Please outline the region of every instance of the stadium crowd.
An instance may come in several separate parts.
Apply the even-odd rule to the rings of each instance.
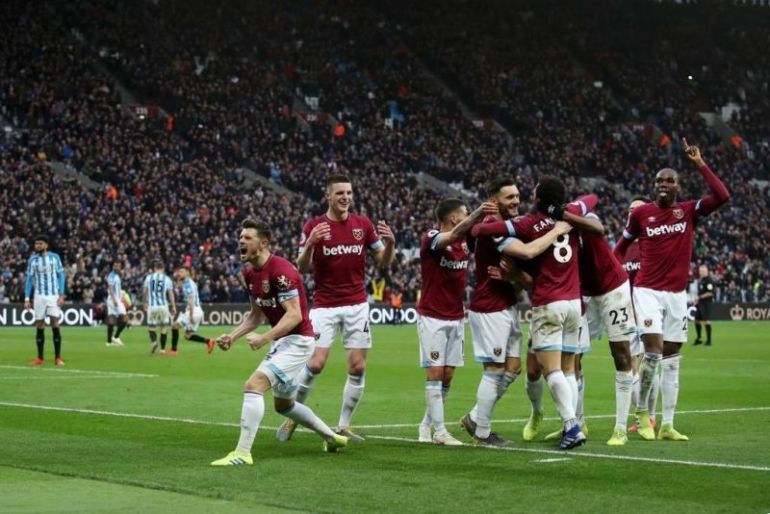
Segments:
[[[679,141],[682,136],[700,145],[715,169],[729,178],[734,200],[700,226],[695,260],[709,263],[721,284],[717,298],[723,301],[767,301],[770,263],[768,220],[770,190],[749,180],[767,178],[770,154],[767,57],[760,47],[743,43],[769,37],[768,25],[748,23],[720,34],[716,47],[726,55],[750,54],[727,60],[707,55],[714,68],[704,69],[692,57],[703,34],[639,25],[646,44],[655,44],[654,53],[628,43],[628,26],[609,22],[622,3],[608,0],[602,17],[573,6],[570,16],[550,17],[547,10],[523,10],[523,2],[506,3],[501,14],[460,1],[449,10],[432,1],[381,13],[347,9],[347,2],[329,2],[321,9],[303,3],[235,2],[223,6],[173,1],[114,4],[103,0],[77,1],[64,6],[11,0],[0,6],[0,23],[9,28],[0,38],[0,113],[19,130],[0,144],[2,216],[0,220],[0,300],[18,301],[23,293],[24,267],[34,234],[48,233],[66,264],[69,301],[101,301],[106,294],[104,278],[114,258],[124,261],[124,285],[136,294],[153,257],[195,269],[203,302],[244,301],[234,239],[239,221],[249,213],[275,227],[275,252],[293,257],[303,221],[323,210],[322,189],[329,172],[351,175],[359,212],[392,225],[400,255],[382,278],[372,265],[368,272],[371,281],[382,280],[413,302],[421,284],[415,254],[420,234],[433,225],[432,208],[442,195],[419,184],[421,171],[461,185],[472,199],[491,175],[515,175],[526,204],[538,176],[553,174],[567,180],[574,195],[590,190],[601,197],[599,212],[615,236],[621,231],[630,195],[650,193],[653,173],[664,165],[687,171]],[[739,107],[728,122],[741,138],[737,146],[727,143],[695,113],[700,110],[718,111],[731,100]],[[63,161],[103,186],[93,191],[77,181],[65,182],[47,168],[47,161]],[[497,118],[509,132],[479,130],[464,114],[458,97],[480,116]],[[731,22],[710,11],[664,4],[653,8],[677,10],[670,18],[706,16],[711,25]],[[145,119],[127,109],[114,77],[136,97],[136,104],[159,107]],[[241,167],[249,167],[292,191],[249,186]],[[338,126],[302,121],[297,113],[313,108],[334,118]],[[683,72],[691,66],[695,80],[684,81]],[[700,194],[700,182],[684,196]],[[445,81],[458,98],[431,74]],[[751,16],[737,7],[735,16]],[[721,87],[708,87],[717,76]]]

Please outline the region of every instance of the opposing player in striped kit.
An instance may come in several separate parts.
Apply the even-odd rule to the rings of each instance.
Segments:
[[[65,298],[65,281],[62,261],[58,254],[48,251],[49,241],[47,236],[41,235],[36,237],[34,242],[35,252],[28,260],[26,275],[24,309],[34,308],[36,332],[37,358],[31,362],[32,367],[44,364],[45,320],[49,319],[53,337],[56,366],[63,366],[64,362],[61,357],[61,334],[59,326],[59,320],[62,313],[61,308]],[[31,300],[34,291],[34,304]]]
[[[150,355],[154,355],[158,351],[157,327],[160,326],[160,349],[165,350],[167,338],[167,327],[176,315],[176,306],[172,281],[164,271],[164,264],[160,261],[153,261],[153,273],[148,274],[144,282],[143,290],[149,336],[151,343]]]

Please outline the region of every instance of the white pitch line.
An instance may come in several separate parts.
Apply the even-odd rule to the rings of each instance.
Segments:
[[[114,376],[141,378],[156,378],[160,375],[153,374],[122,372],[117,372],[97,370],[70,369],[66,368],[48,368],[23,366],[5,365],[0,365],[0,369],[9,369],[29,371],[35,373],[42,372],[65,373],[100,375],[105,377]]]
[[[746,470],[751,471],[770,472],[770,466],[762,466],[735,464],[704,461],[695,461],[646,457],[597,453],[577,451],[569,451],[569,455],[573,457],[577,456],[591,458],[629,461],[646,462],[660,464],[668,464],[698,467]],[[463,446],[488,450],[528,453],[560,455],[565,455],[565,451],[515,447],[502,447],[480,446],[464,443]],[[424,445],[426,443],[419,443],[416,439],[388,436],[379,436],[367,435],[367,439],[375,439],[419,444]]]
[[[0,380],[84,380],[93,379],[104,380],[106,376],[100,375],[65,376],[31,376],[17,376],[13,377],[9,376],[0,376]],[[113,375],[108,377],[111,379],[134,379],[138,377],[131,375]]]
[[[733,408],[717,409],[695,410],[685,410],[676,412],[677,415],[688,414],[709,414],[754,411],[766,411],[770,410],[770,406],[761,406],[759,407]],[[402,423],[400,424],[372,425],[356,425],[355,428],[362,429],[408,428],[414,428],[419,427],[419,423]],[[529,418],[517,418],[515,419],[492,420],[495,423],[526,423]],[[585,420],[598,419],[613,419],[617,416],[614,414],[607,414],[603,415],[595,415],[585,416]],[[546,417],[543,421],[561,421],[560,417]]]
[[[143,419],[211,426],[240,427],[239,423],[230,423],[184,418],[179,418],[95,410],[40,405],[9,402],[0,402],[0,406],[16,407],[54,411]],[[575,451],[570,451],[568,455],[572,457],[577,456],[591,458],[679,465],[701,467],[747,470],[751,471],[770,472],[770,467],[766,466],[747,465],[702,461],[694,461],[610,454]],[[565,451],[530,448],[510,447],[482,447],[463,443],[463,446],[481,449],[527,453],[555,455],[565,459]],[[377,440],[385,440],[418,444],[426,446],[415,439],[391,436],[366,435],[367,438]],[[692,413],[710,413],[731,412],[751,410],[770,410],[770,407],[759,407],[755,408],[743,408],[700,411],[688,411]],[[278,427],[261,426],[260,429],[274,430]]]
[[[544,459],[538,459],[533,461],[533,462],[538,463],[548,463],[563,462],[573,460],[570,458],[546,458]]]

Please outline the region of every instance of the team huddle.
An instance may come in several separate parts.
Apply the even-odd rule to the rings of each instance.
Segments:
[[[520,193],[513,179],[499,178],[487,185],[487,200],[470,214],[462,199],[441,200],[435,210],[438,227],[423,235],[420,247],[422,286],[417,308],[420,363],[426,371],[426,408],[419,430],[419,441],[447,445],[463,444],[445,428],[444,407],[456,368],[464,365],[465,314],[471,327],[474,358],[483,368],[476,398],[459,423],[478,445],[501,446],[510,444],[491,429],[495,406],[522,372],[522,352],[526,353],[525,388],[533,409],[522,434],[524,441],[536,438],[543,415],[543,398],[546,385],[563,423],[562,430],[546,435],[566,451],[585,443],[587,430],[583,414],[584,381],[580,357],[606,332],[615,368],[616,423],[607,445],[626,445],[630,404],[635,403],[637,423],[632,427],[646,441],[656,437],[648,404],[659,376],[663,416],[657,439],[688,440],[673,427],[679,386],[680,348],[687,339],[688,320],[686,291],[696,222],[729,200],[730,194],[720,179],[706,166],[698,149],[684,142],[685,151],[708,184],[711,194],[695,201],[678,202],[679,180],[677,172],[667,167],[656,174],[654,200],[633,200],[624,232],[614,250],[605,239],[605,227],[593,211],[601,199],[589,194],[569,201],[564,183],[553,177],[541,177],[534,191],[533,211],[519,216]],[[183,267],[175,273],[186,289],[184,311],[173,324],[171,352],[175,352],[180,327],[188,339],[226,350],[244,335],[253,351],[270,344],[270,351],[245,383],[239,440],[234,451],[211,464],[217,466],[252,464],[251,448],[265,412],[264,394],[272,388],[275,410],[287,418],[276,433],[279,441],[289,441],[299,424],[319,434],[328,452],[365,439],[351,430],[352,418],[364,392],[367,355],[372,345],[365,281],[366,256],[371,254],[379,267],[388,267],[394,258],[395,238],[388,225],[351,212],[353,189],[347,176],[331,176],[326,186],[327,213],[310,220],[303,226],[297,266],[270,251],[271,227],[250,218],[243,222],[239,240],[240,257],[250,300],[250,312],[236,329],[211,341],[194,334],[202,317],[196,287]],[[333,430],[304,403],[324,367],[338,331],[347,355],[347,375],[337,427]],[[152,353],[158,349],[155,327],[161,327],[160,348],[166,349],[166,328],[176,311],[171,282],[158,261],[144,286]],[[121,310],[119,264],[110,279],[107,345],[118,347],[126,309]],[[42,320],[53,315],[63,300],[63,283],[57,282],[49,295],[35,295],[39,356],[42,363]],[[517,307],[524,290],[530,290],[532,309],[529,340],[524,346]],[[472,252],[475,263],[474,288],[467,311],[463,303]],[[42,261],[30,259],[29,288],[37,265],[43,273],[56,268],[58,257]],[[315,284],[313,308],[309,309],[301,273],[311,273]],[[271,328],[263,334],[254,332],[266,320]],[[58,360],[60,344],[57,322],[54,332]]]

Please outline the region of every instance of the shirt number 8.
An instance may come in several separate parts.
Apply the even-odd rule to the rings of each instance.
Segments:
[[[570,261],[573,254],[573,250],[569,244],[569,234],[561,234],[556,240],[553,244],[553,255],[555,260],[560,263],[566,263]]]

